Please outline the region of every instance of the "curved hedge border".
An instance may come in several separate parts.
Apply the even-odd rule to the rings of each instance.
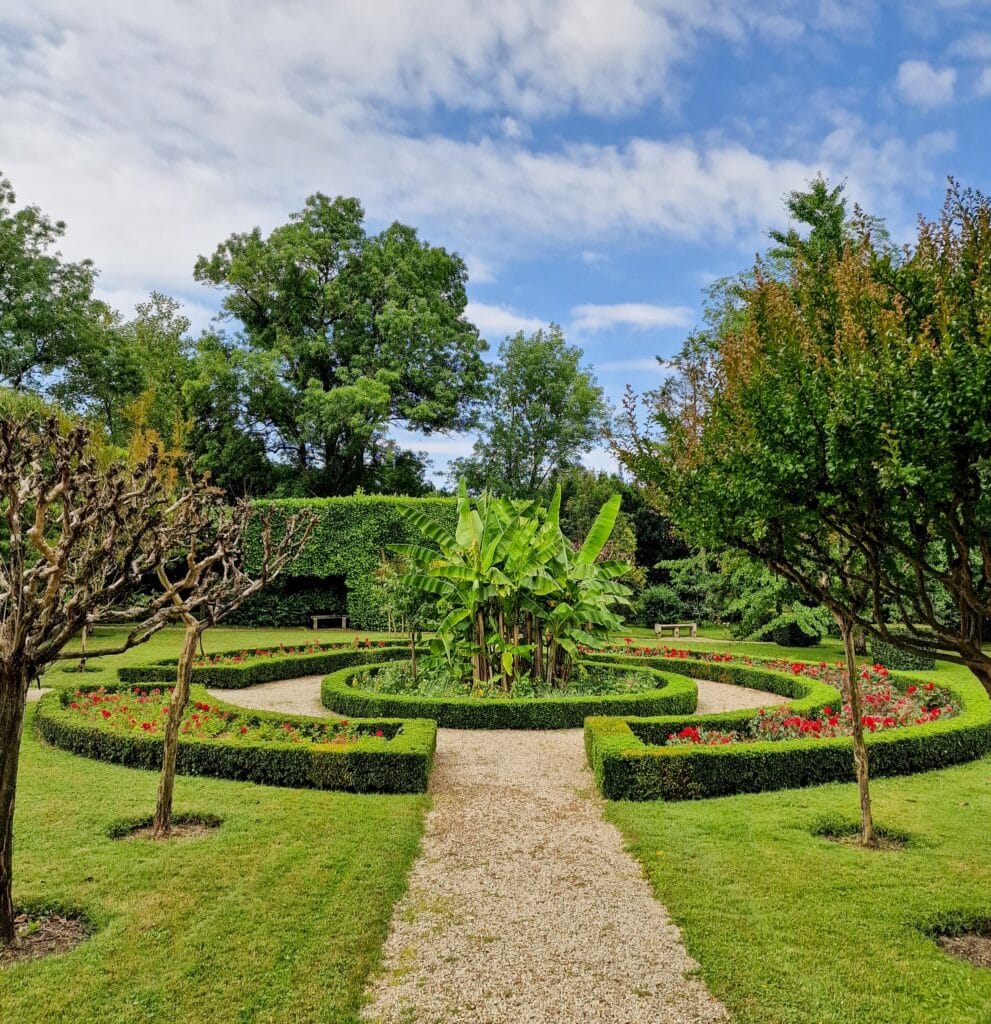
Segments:
[[[539,729],[580,728],[589,715],[605,712],[620,716],[638,714],[691,714],[696,707],[697,689],[693,682],[681,676],[664,674],[649,666],[637,665],[636,669],[648,672],[657,677],[657,689],[633,694],[580,695],[542,698],[500,698],[432,697],[403,694],[386,694],[354,688],[351,681],[363,666],[346,668],[327,676],[321,685],[321,698],[323,705],[347,716],[381,715],[391,717],[430,718],[440,727],[471,729]]]
[[[218,689],[237,689],[260,683],[328,673],[348,666],[369,664],[395,658],[399,649],[409,649],[406,641],[386,640],[384,646],[360,647],[355,646],[331,648],[312,654],[276,655],[260,658],[251,658],[240,664],[233,663],[197,666],[193,668],[193,681],[203,686]],[[130,684],[159,683],[174,681],[176,674],[176,659],[170,659],[143,666],[126,666],[118,668],[117,675],[120,682]],[[223,655],[239,654],[240,650],[217,652]]]
[[[385,737],[366,736],[344,749],[271,741],[228,741],[196,736],[180,735],[176,770],[183,775],[206,776],[271,785],[368,793],[425,793],[436,743],[436,724],[432,721],[376,718],[351,722],[355,725],[384,730]],[[55,746],[80,755],[133,768],[161,769],[163,738],[141,734],[115,732],[94,722],[83,722],[66,707],[73,697],[70,691],[53,691],[40,699],[34,720],[37,733]],[[251,710],[221,703],[222,709],[237,712],[243,721],[304,722],[315,720],[302,716]],[[201,686],[192,687],[190,701],[212,700]],[[104,686],[108,692],[132,689],[129,685]]]
[[[644,800],[658,799],[681,800],[854,781],[851,738],[752,742],[706,747],[652,745],[688,724],[732,728],[753,718],[753,711],[706,716],[654,718],[590,717],[584,726],[586,751],[601,793],[609,799]],[[977,680],[939,682],[961,704],[961,713],[954,718],[867,735],[870,769],[872,776],[910,774],[972,760],[991,750],[991,701]],[[778,673],[763,672],[759,688],[770,689],[782,680],[820,684]],[[912,679],[892,675],[891,681],[901,687]],[[790,703],[798,711],[809,702]],[[713,670],[733,667],[712,665]]]

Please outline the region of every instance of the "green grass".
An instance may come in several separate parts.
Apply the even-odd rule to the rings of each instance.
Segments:
[[[848,1024],[865,1021],[887,1024],[989,1024],[991,1020],[991,971],[966,965],[943,954],[924,930],[941,915],[961,911],[991,916],[991,758],[967,765],[905,778],[876,780],[872,785],[876,820],[891,830],[909,832],[913,841],[898,851],[873,852],[832,843],[811,833],[819,819],[857,820],[856,787],[840,785],[683,803],[611,803],[606,810],[644,866],[657,895],[683,930],[687,944],[712,991],[727,1004],[738,1024]],[[935,676],[962,671],[940,664]]]
[[[0,1019],[30,1024],[63,1020],[95,1024],[178,1021],[194,1024],[257,1022],[356,1022],[366,977],[377,962],[392,910],[419,846],[426,796],[371,796],[285,789],[206,779],[177,778],[176,812],[219,814],[225,824],[213,835],[166,844],[109,840],[105,832],[115,822],[152,813],[157,773],[115,767],[54,750],[34,740],[28,723],[20,766],[15,849],[15,899],[50,900],[83,908],[96,924],[96,933],[72,953],[0,970]],[[46,685],[111,682],[113,666],[176,654],[178,631],[172,630],[120,658],[103,660],[103,672],[81,675],[50,671]],[[207,633],[208,650],[309,638],[309,631],[217,630]]]

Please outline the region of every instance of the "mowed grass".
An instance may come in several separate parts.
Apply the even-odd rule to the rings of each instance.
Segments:
[[[864,1021],[889,1024],[987,1024],[991,1021],[991,970],[962,963],[942,952],[925,930],[945,913],[991,914],[991,757],[969,765],[903,778],[878,780],[871,784],[877,822],[912,835],[907,848],[879,853],[837,844],[811,834],[820,819],[857,820],[856,787],[840,785],[683,803],[611,803],[606,811],[641,861],[660,901],[670,910],[712,991],[725,1002],[739,1024],[847,1024]],[[932,677],[964,671],[941,664]]]
[[[419,846],[426,796],[369,796],[287,789],[182,777],[177,780],[176,812],[219,814],[224,825],[212,835],[162,844],[139,840],[113,841],[105,835],[112,823],[152,813],[158,775],[111,766],[55,750],[34,740],[29,720],[20,764],[15,853],[15,899],[52,901],[84,909],[97,928],[91,937],[73,952],[0,970],[0,1020],[23,1024],[129,1022],[356,1022],[367,975],[377,962],[392,910]],[[112,667],[175,654],[179,632],[170,631],[122,657],[102,660],[102,673],[48,673],[45,684],[89,686],[113,679]],[[207,650],[297,642],[314,637],[309,631],[216,630],[207,634]]]

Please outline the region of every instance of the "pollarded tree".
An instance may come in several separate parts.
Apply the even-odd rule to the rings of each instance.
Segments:
[[[0,944],[10,944],[15,936],[12,891],[13,823],[18,761],[28,689],[50,663],[67,656],[65,646],[83,628],[99,619],[133,620],[129,632],[110,648],[89,648],[89,656],[118,653],[149,638],[172,618],[174,611],[166,596],[145,606],[122,606],[138,579],[162,562],[190,496],[187,491],[175,494],[163,477],[156,452],[132,468],[108,460],[86,426],[58,419],[33,400],[12,401],[8,398],[0,415],[0,506],[8,532],[0,552]]]
[[[163,739],[163,760],[152,830],[156,838],[165,838],[171,833],[173,798],[180,725],[188,704],[194,659],[204,631],[227,617],[277,576],[305,545],[317,517],[311,511],[289,516],[279,523],[279,538],[273,538],[271,510],[261,514],[247,500],[229,506],[220,490],[193,481],[189,488],[189,499],[175,528],[177,547],[170,550],[168,563],[163,558],[155,567],[162,593],[185,628]],[[247,569],[244,550],[246,534],[254,525],[259,552],[255,565]],[[252,522],[261,516],[260,526]]]

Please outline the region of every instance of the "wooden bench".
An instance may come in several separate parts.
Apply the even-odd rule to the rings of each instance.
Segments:
[[[325,622],[330,623],[335,621],[340,623],[339,629],[347,629],[347,624],[348,620],[346,615],[322,614],[324,615],[311,615],[312,629],[316,630],[320,628],[320,624]],[[325,628],[333,628],[330,624]]]
[[[698,627],[696,622],[685,622],[683,623],[654,623],[654,630],[656,636],[664,636],[666,630],[670,630],[672,638],[680,638],[682,630],[688,630],[691,638],[696,638],[698,634]]]

